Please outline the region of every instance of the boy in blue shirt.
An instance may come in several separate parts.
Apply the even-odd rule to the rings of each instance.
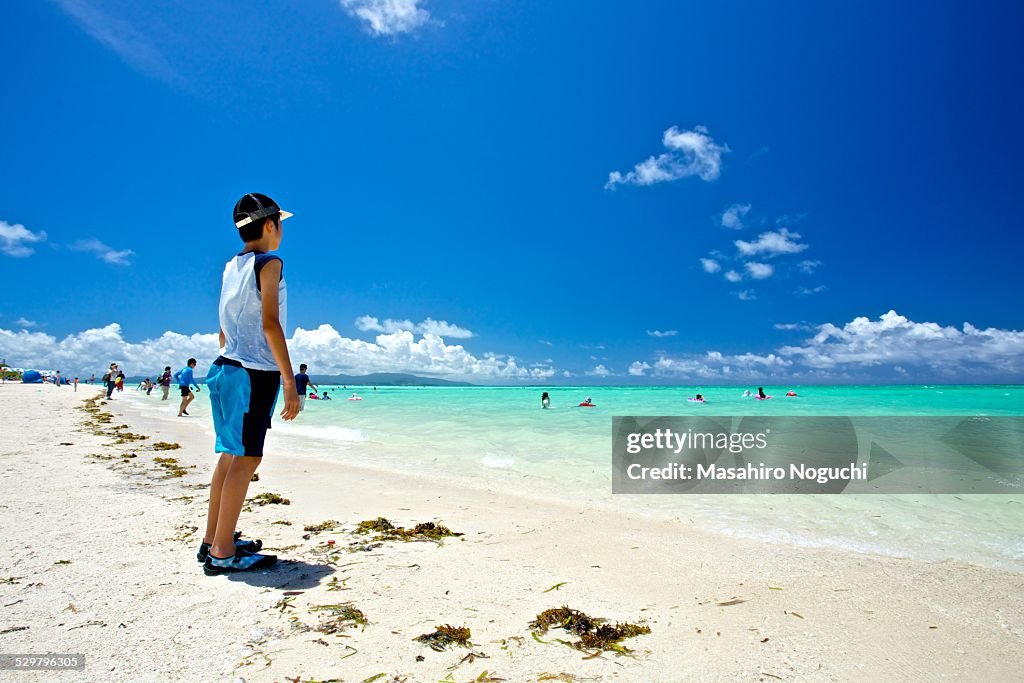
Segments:
[[[173,377],[178,383],[182,399],[179,409],[178,417],[189,415],[186,409],[195,398],[195,394],[191,391],[191,387],[194,386],[196,391],[200,391],[199,385],[194,382],[193,371],[197,364],[196,359],[190,358],[185,367],[175,373]]]
[[[208,575],[257,570],[276,564],[276,556],[258,553],[263,543],[240,539],[235,530],[251,479],[262,459],[265,440],[279,392],[284,394],[283,420],[294,420],[300,408],[284,332],[286,325],[286,289],[281,258],[273,253],[282,241],[282,221],[291,216],[266,195],[251,193],[237,201],[234,211],[234,223],[246,247],[225,264],[219,308],[221,355],[213,363],[206,378],[216,435],[216,451],[220,455],[212,477],[206,531],[197,556]]]

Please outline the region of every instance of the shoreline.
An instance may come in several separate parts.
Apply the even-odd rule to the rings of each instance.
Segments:
[[[294,562],[249,577],[204,577],[193,556],[199,539],[186,531],[205,522],[205,489],[214,459],[211,438],[193,419],[170,423],[140,414],[127,399],[101,406],[146,439],[118,445],[109,437],[73,431],[86,415],[77,409],[91,389],[9,384],[0,391],[0,404],[19,425],[48,420],[64,437],[2,445],[3,480],[10,492],[2,517],[13,533],[0,573],[0,601],[3,629],[25,622],[31,628],[0,635],[2,651],[75,651],[98,651],[86,672],[60,674],[70,680],[167,680],[283,681],[286,677],[361,680],[384,672],[383,681],[473,680],[483,671],[510,681],[533,681],[564,673],[586,680],[819,680],[1013,677],[1024,665],[1018,642],[1024,634],[1024,577],[1010,572],[951,562],[935,563],[750,540],[701,530],[688,520],[672,521],[490,490],[311,457],[278,454],[282,440],[274,432],[250,495],[278,493],[292,504],[255,506],[240,517],[240,528]],[[606,652],[596,658],[557,643],[558,630],[534,640],[527,625],[539,612],[565,605],[614,621],[643,622],[652,632],[622,641],[634,656]],[[109,626],[68,629],[89,612],[81,597],[74,612],[47,611],[88,578],[94,580],[92,611],[116,610],[124,624],[147,624],[156,641],[178,638],[172,653],[153,646],[130,652],[100,642],[98,634],[116,641]],[[432,520],[466,535],[434,543],[369,542],[351,531],[359,522],[381,516],[405,527]],[[316,631],[324,616],[311,607],[350,601],[363,611],[369,624],[327,636]],[[471,628],[473,647],[436,652],[412,639],[442,623]],[[41,534],[65,535],[71,565],[50,565],[36,547]],[[103,547],[104,561],[80,578],[83,551],[94,543]],[[127,561],[116,561],[123,543],[116,535],[147,539]],[[153,457],[176,457],[185,474],[168,479]],[[52,476],[51,500],[39,499],[40,471]],[[340,522],[336,529],[312,534],[302,528],[332,520]],[[182,444],[180,451],[152,452],[155,441]],[[35,589],[29,577],[8,585],[3,578],[46,576]],[[344,550],[329,565],[328,539]],[[69,529],[64,518],[73,513],[80,518]],[[169,601],[160,615],[152,601]]]

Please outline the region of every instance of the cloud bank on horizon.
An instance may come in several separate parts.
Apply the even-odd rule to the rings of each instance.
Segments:
[[[411,330],[398,327],[369,341],[345,337],[328,323],[311,330],[296,328],[288,342],[292,363],[307,363],[315,374],[365,374],[375,372],[398,372],[483,382],[538,382],[547,380],[556,373],[549,363],[522,364],[513,356],[491,353],[473,354],[460,345],[448,343],[433,331],[425,331],[417,338]],[[0,328],[0,344],[9,366],[45,370],[61,370],[64,376],[98,374],[115,361],[131,376],[157,375],[167,365],[179,368],[190,356],[199,360],[197,374],[202,376],[218,353],[219,337],[216,333],[184,334],[168,330],[158,337],[137,342],[126,340],[118,322],[90,329],[59,339],[47,333],[22,329],[16,332]],[[429,320],[414,326],[420,329],[442,329],[446,326],[457,332],[469,332],[452,324]]]
[[[288,343],[294,363],[307,363],[316,374],[364,374],[374,372],[399,372],[489,384],[546,383],[555,377],[585,376],[605,382],[617,378],[650,383],[776,381],[827,382],[864,381],[983,381],[1002,382],[1024,378],[1024,331],[976,327],[966,322],[960,328],[929,322],[915,322],[891,310],[875,320],[860,316],[845,324],[777,323],[777,331],[815,332],[800,343],[783,345],[768,353],[749,352],[730,354],[712,350],[697,355],[660,352],[652,359],[634,361],[623,374],[602,363],[591,368],[557,369],[549,359],[539,363],[523,363],[511,356],[494,353],[475,354],[459,344],[449,344],[437,331],[446,327],[461,334],[472,333],[454,324],[429,319],[419,324],[363,316],[356,321],[361,330],[385,330],[371,341],[345,337],[328,323],[311,330],[297,328]],[[189,357],[200,359],[198,374],[203,375],[218,351],[218,334],[166,332],[154,339],[132,342],[124,339],[120,325],[112,323],[104,327],[86,330],[60,339],[40,331],[0,329],[0,345],[10,366],[50,370],[87,376],[117,361],[132,376],[157,374],[166,364],[177,368]],[[655,335],[648,335],[673,340],[675,331]]]
[[[718,380],[753,378],[773,378],[812,381],[890,381],[895,377],[909,381],[917,379],[959,381],[1005,381],[1024,377],[1024,331],[991,328],[981,329],[965,322],[961,329],[930,322],[917,323],[891,310],[875,320],[860,316],[841,326],[830,323],[813,326],[802,323],[779,323],[775,329],[790,331],[816,330],[816,334],[795,345],[784,345],[767,354],[748,353],[728,355],[713,350],[701,355],[674,356],[660,353],[653,363],[638,360],[629,367],[630,375],[660,378]]]

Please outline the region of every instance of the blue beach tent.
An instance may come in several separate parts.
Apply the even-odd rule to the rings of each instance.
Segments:
[[[22,379],[23,383],[30,383],[34,384],[43,382],[43,378],[39,372],[34,370],[28,370],[22,373]]]

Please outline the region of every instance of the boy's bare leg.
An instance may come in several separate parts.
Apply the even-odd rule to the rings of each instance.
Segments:
[[[229,456],[231,460],[221,488],[219,508],[211,555],[222,558],[234,556],[235,551],[233,536],[252,476],[263,458],[248,456],[241,457]]]
[[[179,411],[178,416],[182,416],[187,407],[188,396],[183,397],[179,406]]]
[[[213,473],[210,488],[210,496],[208,508],[208,516],[206,530],[203,540],[204,544],[212,544],[216,532],[220,506],[222,488],[231,463],[235,456],[227,453],[222,453]]]

